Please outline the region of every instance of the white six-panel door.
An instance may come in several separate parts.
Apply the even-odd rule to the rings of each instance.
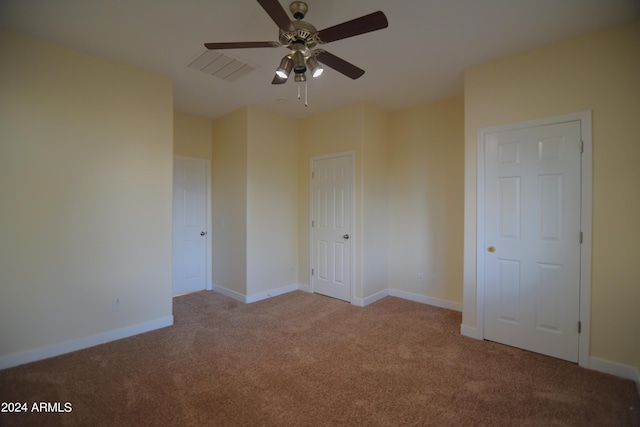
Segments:
[[[193,158],[174,157],[173,217],[173,296],[206,289],[208,222],[207,218],[208,212],[207,202],[208,182],[208,164],[206,160]]]
[[[312,159],[312,192],[311,211],[312,221],[311,246],[312,288],[314,292],[351,302],[352,294],[352,204],[353,179],[352,154],[331,156],[325,156]]]
[[[484,338],[574,362],[578,362],[579,342],[578,328],[580,303],[580,244],[581,186],[580,121],[570,122],[488,133],[484,141],[485,166],[484,189],[484,287]]]

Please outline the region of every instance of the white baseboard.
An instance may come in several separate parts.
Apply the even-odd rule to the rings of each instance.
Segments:
[[[216,292],[233,299],[240,302],[245,303],[246,303],[246,295],[237,292],[221,286],[215,285],[217,284],[212,284],[212,291]]]
[[[294,291],[299,290],[299,284],[291,284],[289,285],[273,289],[263,292],[255,294],[247,295],[246,298],[246,303],[251,303],[277,296]]]
[[[473,327],[462,324],[461,323],[460,330],[461,335],[471,338],[479,340],[483,340],[484,339],[481,335],[478,328],[477,327]]]
[[[221,286],[213,284],[212,287],[213,291],[221,294],[240,302],[247,304],[253,303],[259,301],[301,289],[301,287],[303,291],[305,287],[297,284],[293,284],[250,295],[245,295]]]
[[[634,367],[593,357],[590,357],[587,368],[600,372],[609,374],[634,381],[639,394],[640,396],[640,373],[638,369]]]
[[[412,293],[395,289],[389,289],[387,293],[391,296],[397,297],[425,304],[448,309],[456,311],[462,312],[462,304],[450,301],[426,296]]]
[[[366,306],[371,304],[388,296],[389,296],[389,291],[390,290],[386,289],[377,293],[367,297],[362,300],[363,305],[361,306]]]
[[[634,381],[639,395],[640,395],[640,371],[634,367],[593,357],[589,357],[587,366],[585,368],[609,374]],[[480,340],[484,339],[479,333],[479,329],[462,324],[460,328],[460,332],[464,336]]]
[[[9,368],[32,362],[49,358],[102,344],[136,335],[158,329],[173,325],[174,320],[172,315],[166,317],[117,329],[94,335],[22,352],[8,355],[0,357],[0,370]]]

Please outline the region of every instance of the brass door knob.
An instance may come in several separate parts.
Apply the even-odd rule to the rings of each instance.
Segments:
[[[487,249],[487,251],[492,253],[496,251],[496,248],[493,246],[489,246]]]

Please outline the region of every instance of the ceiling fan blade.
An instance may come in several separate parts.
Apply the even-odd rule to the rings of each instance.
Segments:
[[[293,31],[294,28],[289,17],[286,12],[280,4],[278,0],[257,0],[262,7],[276,24],[279,28],[285,31]]]
[[[352,79],[356,79],[362,76],[365,72],[365,71],[346,61],[330,53],[323,50],[316,50],[316,57],[318,61],[349,77]]]
[[[276,74],[273,79],[272,82],[272,84],[282,84],[286,83],[288,79],[287,78],[283,78],[279,76]]]
[[[318,32],[318,36],[321,42],[322,43],[326,43],[378,30],[388,27],[388,21],[384,13],[379,11],[373,13],[327,28]]]
[[[268,41],[264,42],[233,42],[211,43],[205,43],[205,48],[213,50],[233,49],[246,48],[254,48],[275,47],[279,47],[282,45],[278,42],[272,41]]]

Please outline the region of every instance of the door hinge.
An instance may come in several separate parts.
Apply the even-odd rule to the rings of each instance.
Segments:
[[[311,175],[312,175],[311,178],[314,179],[314,172],[312,172]]]
[[[581,140],[579,145],[579,149],[580,153],[583,153],[584,148],[584,144],[582,140]]]
[[[314,269],[311,270],[311,275],[314,276]]]
[[[584,232],[580,231],[579,236],[579,243],[582,244],[583,242],[583,233]]]
[[[578,324],[578,332],[580,335],[581,331],[581,321],[579,321]]]
[[[314,227],[314,220],[312,220],[312,222],[311,226]]]

